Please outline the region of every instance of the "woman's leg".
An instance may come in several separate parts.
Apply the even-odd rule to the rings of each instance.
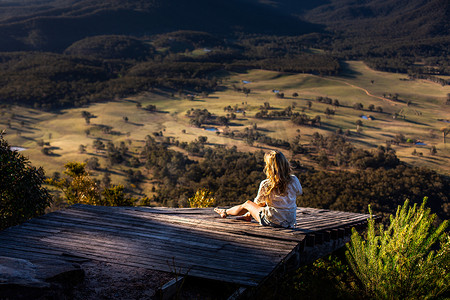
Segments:
[[[235,206],[228,209],[217,209],[217,208],[214,210],[224,218],[228,215],[239,216],[243,215],[248,212],[250,212],[250,213],[254,219],[258,222],[260,222],[260,220],[259,213],[262,209],[263,208],[252,201],[248,200],[246,202],[240,205]]]

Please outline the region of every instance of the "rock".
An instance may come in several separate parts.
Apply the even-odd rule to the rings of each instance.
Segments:
[[[37,267],[29,261],[22,259],[13,258],[7,257],[0,257],[0,285],[17,285],[33,287],[38,288],[43,288],[51,286],[41,279],[37,279],[36,272]]]
[[[79,283],[84,279],[84,272],[79,265],[58,259],[48,260],[31,261],[23,259],[0,256],[0,299],[23,299],[58,298],[66,293],[70,288]]]

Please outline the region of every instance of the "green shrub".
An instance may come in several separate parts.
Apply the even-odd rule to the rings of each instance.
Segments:
[[[0,230],[10,226],[14,226],[31,218],[44,214],[45,210],[52,202],[52,198],[46,189],[42,187],[44,176],[42,168],[37,169],[31,165],[27,158],[15,151],[11,151],[10,147],[3,137],[0,131]]]
[[[65,164],[66,171],[63,172],[70,177],[68,179],[64,178],[57,180],[50,178],[45,182],[62,190],[66,198],[67,203],[70,205],[78,203],[94,205],[102,205],[100,191],[98,185],[89,175],[85,168],[87,163],[69,162]]]
[[[115,185],[112,187],[106,187],[102,190],[99,185],[90,175],[86,170],[86,163],[73,162],[69,162],[65,164],[66,171],[63,172],[69,177],[67,178],[57,179],[53,178],[47,179],[47,183],[60,189],[64,193],[67,203],[71,205],[78,203],[90,205],[117,206],[133,206],[135,201],[135,200],[125,193],[123,185]]]
[[[105,188],[102,192],[103,199],[102,204],[102,205],[111,206],[133,206],[134,204],[134,200],[126,194],[125,194],[123,185],[116,185],[110,188]]]
[[[407,200],[402,207],[398,207],[395,217],[391,216],[389,226],[385,229],[380,224],[378,236],[376,232],[373,216],[369,219],[367,236],[364,240],[354,229],[346,254],[351,267],[364,286],[367,296],[376,299],[428,299],[440,296],[449,291],[450,275],[450,239],[445,230],[448,225],[448,221],[444,221],[437,229],[433,225],[436,215],[430,215],[430,209],[425,208],[426,198],[418,209],[416,203],[411,209]]]
[[[197,190],[194,196],[188,199],[188,203],[191,208],[202,208],[209,207],[213,206],[215,202],[215,198],[213,197],[212,196],[212,192],[206,189],[202,188]]]

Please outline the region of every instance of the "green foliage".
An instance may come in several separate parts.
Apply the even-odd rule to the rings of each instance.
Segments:
[[[202,188],[197,190],[194,196],[188,199],[188,203],[191,208],[201,208],[210,207],[214,206],[215,202],[215,198],[213,197],[212,196],[212,192],[207,189]]]
[[[99,36],[89,37],[78,41],[73,44],[64,51],[65,54],[80,56],[89,56],[104,59],[142,59],[153,56],[154,51],[153,47],[135,38],[115,35],[105,35]]]
[[[104,180],[107,182],[106,187],[102,190],[97,182],[91,178],[89,174],[86,170],[86,163],[72,162],[65,163],[66,170],[63,172],[70,177],[60,179],[50,178],[46,180],[47,183],[56,187],[63,191],[65,195],[67,203],[70,205],[78,203],[92,205],[115,206],[133,206],[135,201],[124,192],[124,185],[118,185],[109,187],[109,180]]]
[[[87,163],[69,162],[64,165],[66,169],[64,173],[69,176],[69,179],[63,178],[59,180],[51,178],[46,181],[49,184],[61,189],[65,195],[68,204],[71,205],[77,203],[97,205],[101,205],[100,192],[97,184],[89,175],[85,168]]]
[[[370,204],[375,214],[386,217],[386,222],[390,214],[407,199],[411,199],[411,203],[420,203],[425,196],[429,196],[429,204],[433,212],[437,214],[440,219],[448,219],[450,215],[450,183],[448,178],[428,169],[411,167],[403,165],[390,169],[383,168],[359,170],[355,172],[343,171],[331,172],[310,172],[298,174],[305,194],[298,198],[298,206],[357,212],[367,212],[367,206]]]
[[[345,258],[345,253],[343,248],[328,256],[317,260],[310,264],[304,265],[297,269],[289,272],[282,277],[279,283],[269,283],[269,286],[263,286],[262,295],[270,295],[262,299],[316,299],[320,300],[331,299],[340,299],[344,300],[357,299],[362,299],[358,284],[358,280],[353,273]]]
[[[188,198],[201,188],[205,188],[215,193],[216,205],[224,205],[237,204],[256,196],[259,182],[264,179],[263,168],[263,152],[247,153],[237,151],[236,147],[215,149],[207,147],[198,142],[182,143],[178,145],[190,153],[189,154],[204,157],[200,162],[191,160],[186,155],[168,148],[171,145],[157,142],[154,138],[147,136],[145,146],[140,156],[145,162],[146,168],[151,169],[155,177],[161,179],[162,183],[156,191],[157,192],[153,200],[169,206],[185,205]]]
[[[31,218],[44,214],[45,210],[52,202],[52,198],[46,189],[42,186],[44,178],[44,173],[42,168],[37,169],[31,165],[27,158],[20,154],[16,151],[12,151],[0,131],[0,230],[10,226],[14,226]]]
[[[346,254],[349,262],[353,270],[362,283],[368,296],[378,299],[427,299],[437,297],[450,289],[450,239],[445,230],[448,225],[448,221],[442,222],[440,226],[436,228],[432,225],[436,216],[430,214],[430,209],[425,208],[426,197],[419,208],[416,203],[411,209],[407,200],[402,207],[398,207],[395,217],[391,216],[390,223],[386,230],[381,224],[377,235],[374,217],[369,218],[367,236],[364,240],[354,229]],[[440,240],[441,247],[436,247]]]
[[[133,206],[134,202],[132,198],[128,196],[124,193],[124,186],[122,185],[117,185],[110,188],[105,188],[102,192],[103,199],[102,204],[102,205],[111,206]]]

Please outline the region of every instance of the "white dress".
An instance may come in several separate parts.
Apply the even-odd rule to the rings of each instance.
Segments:
[[[296,212],[297,208],[296,201],[297,196],[302,194],[302,187],[298,179],[295,175],[290,175],[291,179],[286,188],[285,194],[281,195],[273,192],[268,196],[264,195],[269,183],[268,179],[262,181],[259,187],[258,194],[253,201],[256,203],[266,203],[266,204],[261,213],[268,220],[276,225],[287,228],[289,227],[293,228],[296,224]]]

